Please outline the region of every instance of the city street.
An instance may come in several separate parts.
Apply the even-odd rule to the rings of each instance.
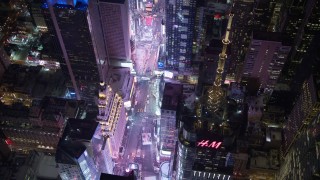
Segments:
[[[159,49],[162,40],[161,33],[161,25],[162,17],[158,11],[152,12],[155,14],[149,14],[138,8],[139,9],[131,9],[132,20],[135,24],[136,29],[135,36],[135,50],[133,54],[133,60],[135,65],[135,69],[137,73],[136,95],[131,119],[127,127],[123,141],[124,152],[117,162],[117,171],[116,173],[122,175],[129,171],[129,164],[134,163],[139,164],[139,173],[140,179],[159,179],[158,174],[159,165],[156,160],[157,155],[156,146],[156,139],[154,135],[156,120],[160,114],[159,99],[159,87],[160,79],[156,78],[153,73],[157,68],[157,64]],[[150,141],[147,143],[142,140],[143,134],[150,134]],[[153,8],[161,9],[157,4]]]
[[[141,20],[136,22],[141,22],[140,25],[136,25],[136,42],[135,51],[133,54],[133,58],[137,74],[142,76],[149,75],[156,69],[157,65],[157,58],[160,44],[162,39],[161,36],[161,26],[162,16],[158,16],[154,17],[149,15],[145,17],[145,13],[142,13],[135,10],[135,14],[140,14],[134,16],[134,19],[138,18]],[[150,21],[153,23],[149,23],[149,19],[153,19]]]
[[[139,164],[140,171],[142,177],[157,177],[157,173],[155,172],[155,168],[157,168],[156,157],[156,148],[155,150],[156,139],[152,138],[152,145],[142,145],[142,132],[154,134],[155,120],[157,117],[155,112],[160,110],[159,109],[157,98],[153,95],[157,93],[155,87],[159,86],[155,85],[161,81],[158,79],[154,79],[150,81],[140,81],[137,86],[136,98],[137,102],[134,111],[133,119],[131,124],[125,133],[125,137],[123,142],[124,150],[125,148],[124,154],[120,160],[118,165],[122,168],[123,173],[130,162]]]

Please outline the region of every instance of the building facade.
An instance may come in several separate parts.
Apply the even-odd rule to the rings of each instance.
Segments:
[[[96,162],[101,158],[102,158],[101,153],[97,153],[95,149],[100,144],[94,143],[95,135],[98,131],[99,127],[99,123],[98,122],[80,119],[75,119],[71,118],[67,120],[65,128],[59,142],[55,156],[59,174],[61,179],[66,180],[70,179],[89,180],[96,180],[100,178],[101,170]]]
[[[174,151],[175,150],[176,134],[177,134],[176,129],[176,113],[178,106],[179,98],[181,98],[182,92],[182,85],[178,84],[166,83],[165,85],[163,94],[161,110],[160,129],[158,136],[160,137],[159,144],[159,146],[160,158],[169,159]]]
[[[242,75],[242,77],[258,78],[260,82],[260,89],[264,89],[266,91],[273,91],[275,84],[276,84],[291,48],[281,37],[284,36],[280,33],[264,32],[253,32],[252,38],[245,57]]]
[[[190,121],[182,124],[181,128],[179,132],[178,148],[176,158],[176,174],[175,178],[181,180],[195,179],[199,180],[210,179],[219,179],[228,180],[232,179],[233,173],[234,160],[233,155],[226,150],[223,142],[223,138],[219,135],[214,133],[210,133],[201,127],[205,122],[201,122],[195,118],[184,119]]]
[[[107,77],[107,83],[102,82],[100,85],[99,100],[99,113],[97,119],[101,126],[100,130],[99,135],[103,140],[102,150],[108,173],[112,173],[114,166],[114,159],[118,158],[119,154],[120,147],[122,142],[126,125],[128,118],[128,111],[131,110],[131,102],[133,97],[134,91],[134,77],[130,73],[130,68],[110,68]]]
[[[109,59],[115,59],[119,61],[130,60],[131,58],[130,34],[129,11],[129,7],[128,0],[122,0],[118,1],[112,0],[99,0],[99,9],[101,25],[103,31],[103,35],[105,42],[107,50],[107,54]]]
[[[284,67],[283,71],[279,79],[281,83],[288,83],[286,84],[294,83],[293,79],[296,74],[297,70],[301,63],[303,58],[305,57],[312,41],[319,30],[320,23],[316,20],[320,18],[320,2],[315,0],[306,0],[300,1],[292,0],[294,1],[289,1],[284,5],[281,17],[281,28],[283,32],[287,35],[289,40],[292,42],[292,46],[291,51],[289,55],[288,60]]]
[[[295,179],[319,179],[320,163],[319,158],[319,142],[320,122],[319,118],[320,112],[319,85],[319,74],[316,70],[309,78],[305,80],[300,91],[300,94],[296,100],[286,122],[284,124],[286,128],[284,130],[284,141],[282,145],[282,161],[279,172],[275,178],[280,180]]]
[[[67,1],[48,1],[42,4],[42,7],[46,24],[48,28],[48,35],[50,36],[51,46],[52,51],[49,53],[52,58],[58,60],[60,63],[61,68],[65,75],[67,75],[69,84],[68,85],[70,93],[75,95],[78,100],[85,100],[88,105],[88,111],[97,112],[96,105],[98,90],[98,83],[100,82],[99,71],[96,59],[88,22],[88,4],[84,1],[78,1],[73,2]]]
[[[254,7],[254,0],[240,0],[235,2],[232,10],[234,15],[233,23],[231,33],[232,31],[232,37],[231,39],[232,43],[230,57],[230,64],[228,68],[228,74],[227,79],[231,81],[235,81],[240,82],[243,65],[244,59],[248,46],[250,42],[250,36],[252,32],[253,20],[253,16],[252,12]]]
[[[82,101],[81,101],[47,97],[42,100],[33,100],[29,107],[24,105],[19,105],[15,104],[11,105],[2,105],[1,109],[4,113],[2,115],[2,126],[1,128],[6,137],[10,139],[13,142],[8,146],[14,151],[24,152],[26,153],[33,149],[42,152],[55,152],[58,143],[63,131],[65,121],[69,118],[74,118],[81,115],[81,106],[85,106]]]
[[[166,17],[165,21],[166,25],[166,37],[167,35],[166,44],[167,53],[166,64],[166,69],[178,70],[182,72],[186,70],[191,67],[192,56],[192,52],[195,20],[196,6],[197,1],[193,0],[188,1],[180,0],[175,1],[173,0],[166,0],[166,9],[165,7]]]

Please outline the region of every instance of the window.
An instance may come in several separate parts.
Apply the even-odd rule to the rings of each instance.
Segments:
[[[181,34],[181,38],[183,39],[187,39],[187,35],[185,34]]]
[[[180,49],[180,53],[186,53],[186,49]]]
[[[187,45],[187,43],[185,42],[180,42],[180,46],[186,47]]]

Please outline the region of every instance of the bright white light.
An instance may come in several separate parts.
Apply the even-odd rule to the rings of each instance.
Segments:
[[[127,101],[125,102],[124,103],[124,107],[126,108],[130,108],[131,106],[131,101]]]
[[[164,77],[172,79],[170,78],[173,78],[173,73],[168,71],[164,71]]]
[[[166,156],[170,156],[172,154],[170,153],[172,152],[168,151],[161,150],[161,154]]]
[[[157,107],[156,114],[158,116],[162,115],[161,114],[160,108],[159,110]]]

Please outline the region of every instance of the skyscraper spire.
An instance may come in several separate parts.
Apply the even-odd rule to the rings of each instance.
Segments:
[[[225,62],[227,55],[226,53],[227,47],[230,42],[229,38],[232,22],[233,16],[234,16],[231,12],[229,15],[228,23],[225,36],[223,40],[222,39],[223,46],[222,51],[219,55],[218,67],[217,67],[215,80],[212,87],[209,88],[208,93],[207,106],[209,111],[214,112],[216,112],[221,104],[221,101],[223,97],[224,92],[223,91],[221,88],[222,82],[222,75],[224,70]]]

